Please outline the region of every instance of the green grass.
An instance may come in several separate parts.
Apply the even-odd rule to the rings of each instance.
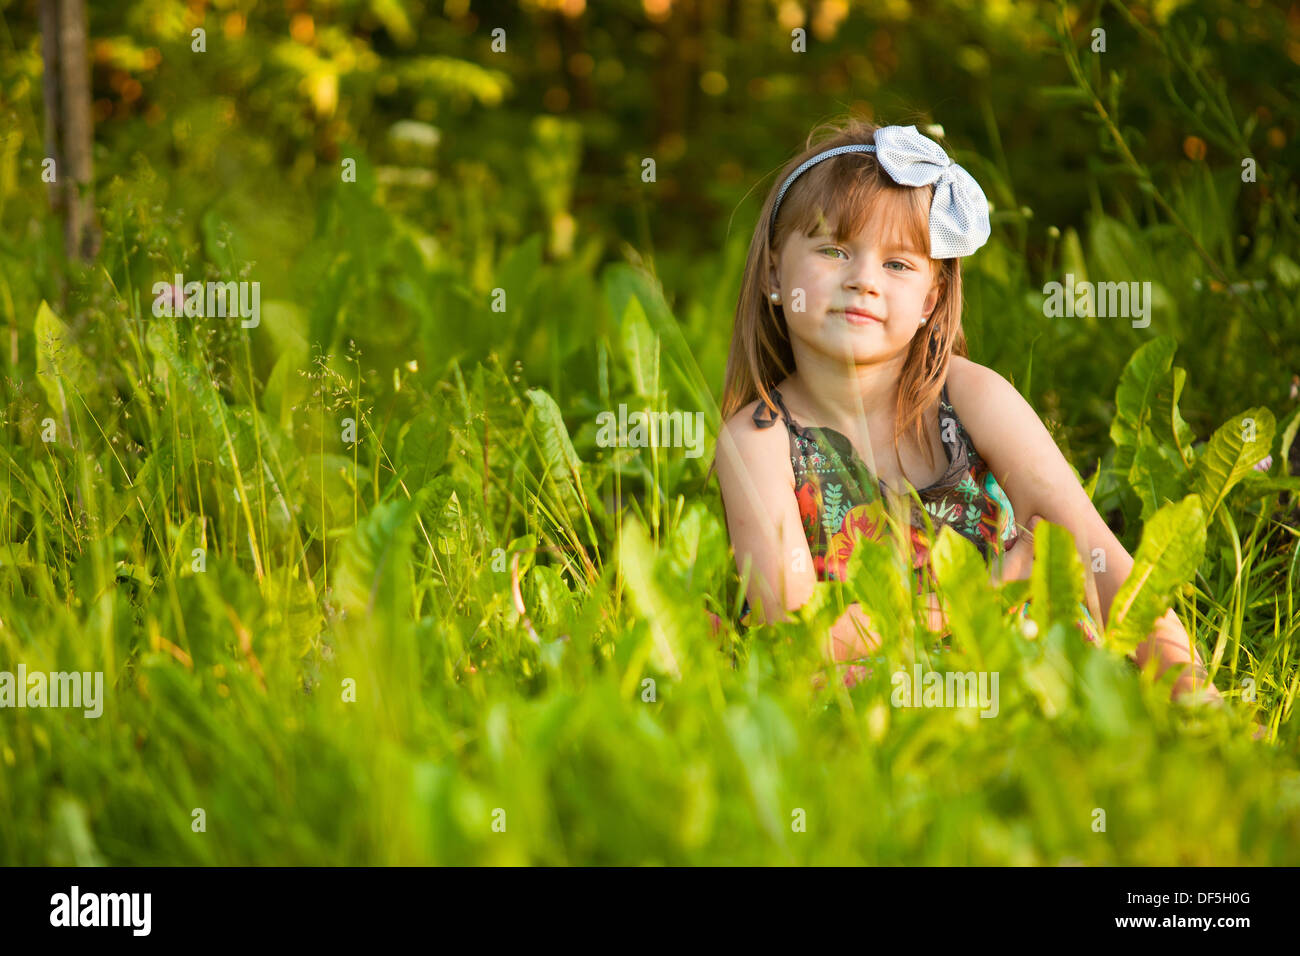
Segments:
[[[1186,711],[1109,649],[1091,650],[1055,619],[1032,642],[999,616],[1016,594],[992,591],[959,541],[948,543],[939,577],[965,621],[953,650],[934,656],[901,617],[871,680],[851,690],[810,688],[820,666],[815,637],[850,594],[868,603],[903,599],[886,550],[862,549],[869,572],[850,585],[823,586],[799,623],[710,637],[706,607],[728,619],[738,587],[716,496],[700,484],[707,457],[688,463],[679,449],[593,450],[587,413],[571,412],[581,455],[547,399],[493,362],[436,376],[398,367],[380,406],[368,410],[357,361],[328,358],[261,381],[245,337],[222,345],[216,320],[171,320],[127,314],[73,332],[46,310],[29,339],[47,396],[66,395],[69,431],[41,442],[39,409],[13,423],[22,440],[4,449],[0,659],[36,670],[103,670],[110,689],[100,720],[64,710],[8,710],[0,724],[0,857],[7,863],[225,864],[594,863],[1288,864],[1300,857],[1300,778],[1292,713],[1296,692],[1295,524],[1278,492],[1229,495],[1193,583],[1165,591],[1214,660],[1229,706],[1222,712]],[[946,669],[999,672],[1000,714],[891,708],[889,674],[918,660]],[[672,345],[625,335],[615,387],[665,399],[655,377],[670,368],[689,381]],[[635,289],[626,323],[657,312],[651,284],[615,268],[605,284]],[[338,429],[354,415],[359,443],[347,448]],[[1244,677],[1255,679],[1255,701],[1240,699]],[[111,368],[89,357],[111,343]],[[1066,578],[1034,586],[1069,591]]]
[[[357,183],[339,184],[332,168],[280,197],[231,148],[220,180],[198,162],[152,172],[167,154],[141,126],[97,191],[105,240],[99,261],[82,270],[60,260],[60,228],[31,182],[1,175],[0,302],[4,372],[0,454],[0,669],[103,671],[108,694],[100,719],[61,709],[0,709],[0,864],[700,864],[1294,865],[1300,862],[1300,607],[1298,404],[1287,392],[1296,348],[1300,206],[1281,169],[1261,165],[1260,188],[1240,182],[1237,154],[1262,137],[1191,70],[1210,112],[1170,111],[1209,143],[1214,161],[1148,166],[1098,60],[1066,51],[1074,86],[1051,99],[1095,119],[1098,163],[1080,176],[1094,205],[1077,229],[1034,222],[1016,201],[1006,157],[972,166],[996,202],[993,240],[963,267],[971,357],[1009,377],[1038,411],[1137,565],[1130,614],[1097,649],[1083,645],[1066,617],[1081,581],[1072,542],[1040,524],[1035,579],[994,590],[968,543],[944,536],[933,552],[955,635],[943,653],[922,640],[901,571],[887,547],[860,547],[848,583],[820,586],[798,620],[739,633],[733,621],[742,597],[715,482],[706,481],[732,314],[757,199],[706,255],[625,247],[579,217],[571,253],[554,255],[544,232],[568,212],[580,150],[562,125],[535,124],[529,149],[570,157],[499,194],[469,186],[438,195],[466,215],[394,207],[361,150]],[[1226,701],[1218,711],[1170,704],[1169,683],[1138,674],[1122,654],[1167,605],[1179,612]],[[151,285],[173,275],[262,281],[262,323],[152,316]],[[1150,329],[1090,316],[1046,318],[1041,286],[1069,271],[1080,281],[1151,281],[1157,289]],[[597,447],[597,414],[619,407],[705,412],[707,453]],[[891,674],[915,665],[999,674],[999,713],[891,707]],[[875,609],[888,638],[870,679],[848,690],[823,666],[818,637],[850,599]],[[544,231],[508,244],[488,211],[542,206]],[[40,160],[31,118],[13,127],[3,156]],[[1032,592],[1039,634],[1030,640],[1004,612]],[[1270,124],[1295,129],[1295,106],[1279,103]],[[429,218],[454,220],[447,237],[422,232]],[[1174,69],[1170,92],[1193,82]]]

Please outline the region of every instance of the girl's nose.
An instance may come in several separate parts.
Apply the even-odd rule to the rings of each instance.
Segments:
[[[864,292],[880,292],[883,270],[883,263],[873,261],[868,257],[863,256],[859,261],[847,285],[851,287],[856,287]]]
[[[855,288],[864,293],[878,293],[880,289],[880,282],[870,265],[861,268],[857,275],[847,283],[849,288]]]

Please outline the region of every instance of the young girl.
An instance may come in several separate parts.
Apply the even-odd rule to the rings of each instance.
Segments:
[[[1118,589],[1134,562],[1110,531],[1034,411],[1001,375],[969,360],[962,328],[960,259],[981,247],[990,235],[987,199],[974,179],[914,127],[880,127],[853,119],[790,161],[769,195],[749,250],[726,373],[716,465],[738,569],[749,567],[747,620],[781,619],[808,600],[815,580],[841,580],[856,541],[880,536],[901,515],[908,520],[919,594],[928,576],[927,515],[936,533],[944,523],[976,544],[997,582],[1029,577],[1033,556],[1032,529],[1041,518],[1071,530],[1087,568],[1097,547],[1104,551],[1106,572],[1086,580],[1090,608],[1081,604],[1077,624],[1085,639],[1096,642]],[[1139,667],[1156,653],[1158,671],[1191,661],[1188,635],[1171,609],[1134,654]],[[831,628],[832,659],[845,662],[872,653],[882,640],[855,602]],[[1175,697],[1194,686],[1217,698],[1198,655],[1174,685]],[[944,629],[946,618],[933,591],[928,593],[931,630]],[[854,666],[845,679],[851,685],[863,672]]]

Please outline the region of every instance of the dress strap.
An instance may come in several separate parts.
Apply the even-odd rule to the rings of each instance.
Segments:
[[[780,417],[792,431],[798,429],[784,404],[780,391],[775,387],[770,388],[770,394],[780,410],[779,416],[766,404],[760,399],[751,419],[758,428],[767,428],[772,426]]]
[[[967,431],[948,395],[948,384],[945,380],[941,393],[939,419],[941,440],[954,461],[963,449],[971,460],[978,461],[979,457]]]

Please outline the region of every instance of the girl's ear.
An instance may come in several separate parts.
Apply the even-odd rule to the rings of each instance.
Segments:
[[[936,274],[935,278],[927,295],[923,303],[922,314],[927,320],[935,308],[939,298],[947,284],[941,272]]]

